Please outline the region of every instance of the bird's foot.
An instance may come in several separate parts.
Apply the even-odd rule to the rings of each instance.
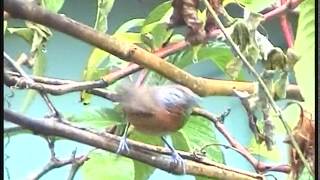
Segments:
[[[127,142],[126,137],[122,137],[120,141],[119,146],[117,150],[117,154],[124,153],[128,153],[129,152],[129,148]]]
[[[176,166],[181,167],[182,167],[183,171],[183,175],[184,174],[186,173],[186,166],[184,162],[184,159],[179,155],[177,151],[173,151],[172,153],[172,157]]]

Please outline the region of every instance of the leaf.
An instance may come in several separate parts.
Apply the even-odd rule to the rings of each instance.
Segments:
[[[212,123],[205,119],[201,117],[197,116],[190,116],[189,119],[186,124],[180,131],[184,137],[189,147],[190,151],[198,150],[204,146],[213,143],[218,143],[214,133],[214,128]],[[216,162],[224,163],[223,155],[221,150],[220,147],[214,146],[209,146],[209,147],[205,149],[206,153],[206,156],[210,159]],[[174,144],[175,146],[178,145],[184,147],[186,146],[182,144]],[[180,143],[185,143],[182,141],[180,141]],[[179,139],[183,139],[180,136]],[[176,138],[178,137],[172,137],[174,138],[172,139]]]
[[[232,60],[233,56],[230,47],[223,43],[217,43],[213,44],[208,47],[204,47],[199,51],[198,56],[199,60],[204,59],[209,59],[218,66],[218,68],[224,72],[225,72],[226,65]]]
[[[156,49],[161,48],[164,42],[166,42],[171,35],[173,31],[172,29],[167,30],[167,25],[164,23],[160,23],[162,24],[157,24],[157,26],[155,26],[151,33],[153,38],[153,48]]]
[[[47,62],[46,57],[42,49],[38,49],[35,53],[33,59],[34,57],[34,62],[35,62],[32,69],[33,73],[33,75],[40,76],[41,76],[44,74],[46,65]],[[27,94],[22,103],[20,111],[22,112],[26,112],[35,98],[38,93],[34,90],[28,90]]]
[[[131,28],[138,27],[142,26],[145,21],[145,19],[134,19],[130,20],[121,25],[117,30],[116,33],[120,33],[129,31]]]
[[[315,102],[315,58],[315,22],[315,11],[314,0],[305,0],[299,5],[300,9],[300,14],[298,24],[297,36],[296,37],[294,47],[295,52],[301,57],[294,67],[297,83],[302,94],[305,100],[303,104],[304,108],[313,114],[315,114],[314,110]]]
[[[168,1],[161,4],[151,11],[144,22],[144,23],[142,27],[141,32],[144,36],[141,37],[145,38],[143,40],[147,46],[151,47],[151,49],[155,49],[160,48],[165,41],[170,37],[173,31],[172,29],[168,29],[167,27],[167,23],[166,23],[170,17],[172,8],[171,7],[171,3],[172,2]]]
[[[225,71],[228,76],[233,80],[237,79],[239,75],[239,74],[241,71],[243,65],[242,61],[238,58],[234,57],[236,58],[231,59],[233,60],[229,62],[225,67],[226,70]]]
[[[179,53],[176,53],[173,57],[174,64],[178,67],[182,69],[189,65],[193,63],[194,53],[192,50],[192,47],[189,47],[187,48],[183,51]]]
[[[288,76],[289,76],[288,72],[285,72],[281,73],[279,78],[275,81],[275,92],[278,98],[280,98],[284,99],[286,96],[286,91],[288,83]]]
[[[42,0],[41,6],[47,9],[52,12],[58,12],[62,7],[64,3],[64,0]]]
[[[98,67],[103,63],[110,57],[110,53],[104,51],[98,48],[94,48],[88,59],[88,60],[87,64],[83,73],[83,79],[86,80],[94,80],[98,79],[102,76],[96,72]],[[119,33],[120,39],[121,37],[121,33],[123,36],[123,33],[131,29],[131,28],[141,26],[141,25],[144,20],[142,19],[134,19],[127,22],[120,26],[114,35],[115,37]],[[81,103],[82,102],[85,104],[89,104],[92,95],[88,93],[85,92],[87,91],[82,91],[80,94]],[[127,64],[126,62],[122,61],[120,62],[123,64]],[[111,60],[107,63],[113,63],[113,60]],[[107,68],[105,73],[109,72],[109,69]],[[113,66],[108,66],[111,67]]]
[[[299,120],[300,114],[300,108],[297,106],[288,106],[287,108],[282,111],[283,119],[287,122],[291,129],[296,125]],[[286,134],[286,131],[283,125],[280,120],[272,110],[270,115],[274,124],[275,128],[274,130],[275,134]]]
[[[131,159],[108,152],[100,150],[96,150],[96,151],[90,153],[89,157],[90,159],[84,163],[82,167],[81,168],[82,174],[83,172],[84,179],[93,180],[114,179],[124,180],[128,180],[133,179],[134,173],[133,165],[133,161]]]
[[[171,1],[166,1],[158,6],[149,13],[144,23],[143,28],[147,28],[146,27],[146,25],[151,24],[155,22],[156,22],[160,23],[165,22],[166,19],[170,18],[171,14],[172,13],[168,10],[172,9],[171,5]],[[150,32],[151,31],[147,31],[143,29],[142,30],[141,32],[144,33]]]
[[[114,0],[97,0],[97,6],[98,4],[97,11],[96,20],[95,22],[94,29],[100,32],[106,32],[108,28],[108,23],[107,18],[113,6],[114,2]]]
[[[258,12],[263,10],[268,7],[269,7],[277,1],[275,0],[258,0],[260,1],[252,0],[224,0],[223,3],[224,7],[225,6],[230,3],[239,3],[247,8],[251,11],[254,12]]]
[[[22,38],[26,41],[31,44],[32,43],[33,35],[33,31],[29,28],[9,28],[7,29],[9,33],[14,34],[16,34]]]
[[[69,115],[68,114],[68,119],[72,122],[78,123],[79,124],[84,125],[87,127],[93,128],[104,129],[113,125],[122,124],[124,124],[123,118],[122,114],[118,111],[114,109],[108,108],[99,108],[85,107],[83,111],[81,112],[76,112],[75,114]]]
[[[136,43],[137,44],[142,43],[141,39],[141,35],[140,33],[126,32],[121,32],[117,33],[113,36],[116,38],[121,41],[125,41],[129,43],[134,43],[132,44]]]
[[[151,166],[141,162],[134,160],[134,165],[135,173],[134,178],[135,176],[135,180],[148,179],[153,173],[155,169],[155,168]],[[131,139],[142,142],[148,144],[150,144],[158,146],[163,146],[163,143],[159,136],[152,136],[140,133],[140,132],[134,130],[130,136],[130,140]]]
[[[254,155],[258,155],[272,161],[279,162],[281,159],[280,155],[281,153],[280,149],[276,146],[273,147],[271,151],[268,150],[266,146],[265,142],[263,142],[260,144],[257,143],[255,139],[256,138],[251,138],[251,141],[248,147],[249,152],[253,154]]]

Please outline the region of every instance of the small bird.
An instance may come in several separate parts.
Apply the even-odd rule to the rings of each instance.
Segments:
[[[128,128],[131,122],[135,129],[145,134],[161,136],[161,138],[168,147],[172,151],[172,155],[175,162],[176,163],[183,166],[183,170],[185,173],[185,166],[182,158],[170,144],[166,140],[164,136],[177,131],[183,127],[192,111],[192,107],[198,106],[197,100],[199,97],[189,89],[180,85],[165,85],[161,86],[142,86],[138,87],[134,86],[122,86],[118,89],[119,101],[128,122],[120,143],[117,153],[125,151],[129,151],[126,140]]]

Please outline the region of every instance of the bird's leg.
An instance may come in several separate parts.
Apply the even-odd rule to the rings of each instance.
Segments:
[[[183,169],[183,174],[187,173],[186,172],[186,169],[185,164],[183,159],[174,148],[174,147],[170,145],[167,141],[164,136],[161,136],[161,138],[162,140],[171,151],[172,153],[172,157],[177,166],[180,166],[181,165]]]
[[[127,122],[124,133],[123,134],[120,141],[119,146],[117,150],[117,152],[118,154],[124,152],[126,153],[129,152],[129,148],[127,144],[127,139],[126,141],[128,131],[130,124],[131,123]]]

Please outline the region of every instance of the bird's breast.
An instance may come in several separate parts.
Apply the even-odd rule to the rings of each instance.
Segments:
[[[173,114],[167,111],[158,111],[158,112],[152,115],[147,117],[139,115],[140,114],[133,114],[128,113],[127,116],[128,121],[140,132],[152,135],[163,135],[178,131],[181,127],[182,128],[185,123],[185,117],[181,114]]]

